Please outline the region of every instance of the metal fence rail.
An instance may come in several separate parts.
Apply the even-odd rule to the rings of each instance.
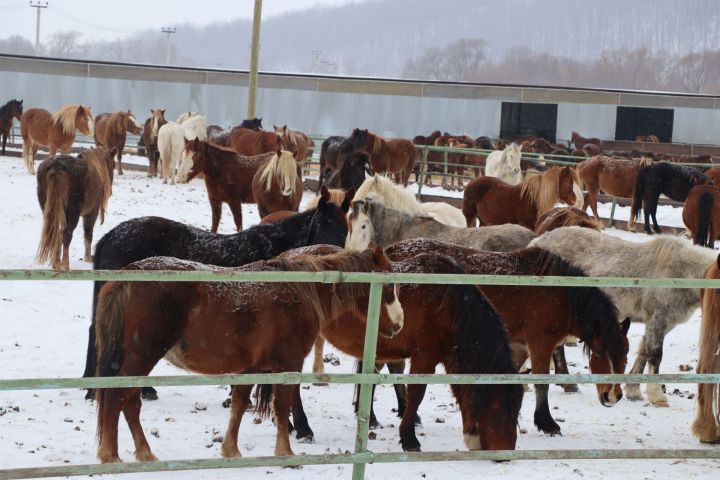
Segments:
[[[221,281],[300,282],[338,283],[343,282],[370,283],[368,317],[363,356],[364,368],[361,374],[315,374],[291,372],[272,374],[140,377],[1,379],[0,390],[32,390],[87,387],[106,388],[141,386],[252,384],[294,384],[315,382],[338,383],[357,383],[361,385],[354,454],[299,455],[290,457],[252,457],[248,458],[179,460],[103,465],[74,465],[0,470],[0,479],[144,472],[275,466],[353,464],[353,479],[364,479],[365,465],[372,463],[444,461],[550,459],[638,459],[663,458],[720,459],[720,449],[664,450],[629,450],[607,449],[483,451],[471,452],[375,453],[367,450],[372,384],[455,384],[582,383],[656,383],[663,382],[686,383],[720,383],[720,374],[609,375],[461,375],[457,374],[431,375],[377,374],[373,372],[380,314],[382,284],[389,283],[461,284],[555,286],[589,286],[647,288],[720,288],[720,280],[675,278],[671,279],[629,278],[551,277],[474,275],[318,272],[232,272],[166,271],[82,271],[60,272],[45,270],[0,270],[0,281],[34,281],[43,280],[66,281],[113,280],[142,281]]]

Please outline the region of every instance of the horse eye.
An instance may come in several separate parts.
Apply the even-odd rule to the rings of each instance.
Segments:
[[[361,229],[362,227],[362,229],[366,229],[366,225],[362,225]]]

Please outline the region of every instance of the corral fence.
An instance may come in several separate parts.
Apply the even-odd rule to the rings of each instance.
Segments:
[[[315,374],[292,372],[283,373],[205,376],[62,378],[0,379],[0,391],[75,388],[99,388],[245,384],[356,383],[361,384],[354,453],[334,454],[178,460],[100,465],[96,464],[0,469],[0,479],[191,470],[254,467],[342,464],[353,464],[353,480],[363,479],[366,465],[377,463],[492,460],[602,459],[720,459],[720,449],[595,449],[390,453],[374,453],[368,449],[369,417],[373,384],[458,384],[643,383],[720,383],[720,374],[669,374],[647,375],[642,374],[526,375],[490,375],[452,374],[434,375],[375,374],[374,370],[383,284],[389,283],[497,285],[656,288],[720,288],[719,280],[677,278],[673,279],[561,277],[426,274],[315,272],[245,272],[163,271],[85,271],[57,272],[46,270],[0,270],[0,280],[8,281],[71,280],[75,281],[112,280],[141,281],[208,281],[215,282],[238,281],[273,282],[370,283],[370,291],[363,357],[363,369],[361,374]]]

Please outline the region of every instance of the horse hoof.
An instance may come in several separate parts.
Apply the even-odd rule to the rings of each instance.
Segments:
[[[93,401],[95,398],[95,390],[93,389],[88,389],[85,396],[85,400],[88,400]]]
[[[223,408],[229,408],[231,404],[231,398],[227,398],[227,399],[223,401],[221,405],[222,405]]]
[[[417,445],[407,445],[409,446],[403,445],[402,447],[404,452],[421,452],[421,448],[419,443],[418,441]]]
[[[310,435],[300,436],[297,437],[297,439],[298,443],[307,444],[314,444],[314,436],[315,435],[311,434]]]
[[[625,390],[625,396],[628,400],[633,401],[642,401],[643,399],[642,395],[640,391],[639,386],[634,386],[626,385]]]
[[[138,462],[157,461],[158,461],[158,459],[152,452],[148,451],[149,452],[137,453],[136,454],[136,459]]]
[[[569,384],[567,385],[561,385],[565,393],[578,393],[579,389],[577,385],[573,384]]]
[[[143,389],[141,393],[141,399],[151,401],[158,400],[158,396],[156,391],[154,389],[150,388],[148,389]]]
[[[118,463],[123,463],[120,457],[116,455],[104,456],[99,454],[98,457],[99,461],[103,464]]]
[[[238,445],[228,446],[227,447],[224,444],[221,448],[221,456],[224,458],[236,458],[241,457],[241,454],[237,446]]]

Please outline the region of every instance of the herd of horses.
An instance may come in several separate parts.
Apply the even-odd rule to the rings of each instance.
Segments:
[[[26,166],[33,172],[36,149],[46,146],[52,154],[37,166],[37,193],[44,220],[37,260],[67,271],[69,241],[81,215],[85,225],[85,259],[101,270],[254,271],[323,271],[661,278],[720,278],[720,259],[709,246],[720,231],[720,196],[715,173],[648,159],[596,155],[575,166],[544,166],[533,174],[522,174],[521,143],[511,143],[471,165],[486,169],[465,187],[462,209],[444,203],[420,202],[405,187],[417,163],[416,140],[387,139],[361,128],[346,137],[330,137],[321,144],[321,185],[314,201],[300,212],[302,163],[314,148],[305,135],[282,126],[265,133],[258,118],[228,130],[206,125],[205,117],[188,111],[174,122],[165,120],[164,110],[154,108],[141,131],[152,176],[161,164],[163,179],[189,181],[203,175],[212,212],[211,232],[159,217],[139,217],[120,223],[99,239],[91,256],[92,230],[98,215],[103,222],[127,132],[140,132],[140,124],[129,111],[92,116],[89,107],[72,105],[52,114],[40,109],[21,110],[6,107],[21,122]],[[631,373],[659,373],[665,334],[703,307],[698,373],[720,372],[720,291],[685,289],[392,284],[383,287],[376,364],[402,372],[408,359],[410,373],[434,373],[439,363],[451,374],[516,374],[528,360],[533,373],[565,372],[564,339],[575,336],[583,343],[591,373],[626,373],[629,345],[627,335],[631,321],[647,324]],[[95,281],[84,377],[147,375],[162,358],[183,369],[204,374],[301,371],[304,359],[315,349],[313,371],[321,373],[324,341],[353,357],[362,358],[369,294],[367,284],[333,284]],[[520,385],[450,385],[462,417],[463,440],[469,449],[515,449],[524,388]],[[660,236],[641,244],[603,234],[596,204],[599,192],[633,199],[632,219],[644,209],[646,231],[661,194],[685,203],[683,216],[697,246],[677,237]],[[121,412],[128,423],[138,461],[155,460],[140,421],[141,399],[158,399],[153,387],[88,390],[98,406],[98,459],[118,463],[118,425]],[[299,439],[314,440],[298,385],[257,385],[257,410],[264,416],[273,411],[277,427],[275,454],[291,455],[289,415]],[[415,428],[426,385],[398,386],[399,440],[404,451],[421,450]],[[717,385],[701,385],[693,432],[702,442],[720,442]],[[220,449],[223,457],[239,457],[238,431],[253,385],[232,387],[229,424]],[[551,414],[548,385],[535,385],[534,425],[549,436],[561,434],[560,426]],[[597,402],[610,407],[623,398],[642,399],[639,385],[597,384]],[[98,146],[71,157],[68,151],[76,130],[94,135]],[[230,206],[238,233],[217,234],[222,202]],[[247,229],[243,226],[241,205],[256,202],[263,222]],[[656,407],[670,404],[659,385],[647,385],[647,399]],[[468,145],[467,140],[434,135],[433,144]],[[579,144],[601,146],[592,139],[575,139]]]

